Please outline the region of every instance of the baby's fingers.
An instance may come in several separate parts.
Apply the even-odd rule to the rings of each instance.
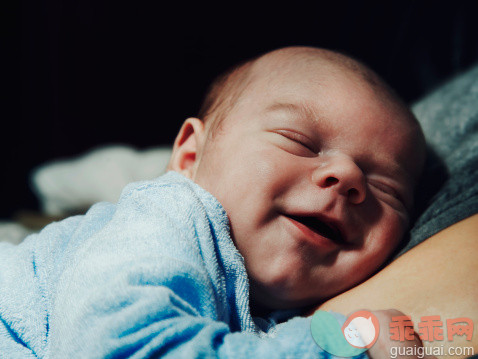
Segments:
[[[415,331],[412,340],[396,341],[391,340],[389,329],[392,317],[402,316],[406,314],[394,309],[390,309],[388,310],[373,311],[372,313],[377,317],[381,329],[377,340],[373,346],[367,352],[370,358],[377,359],[393,358],[406,359],[415,359],[419,358],[430,359],[437,359],[433,356],[426,356],[423,344],[416,332]]]

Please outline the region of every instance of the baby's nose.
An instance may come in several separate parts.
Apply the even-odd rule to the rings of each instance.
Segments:
[[[334,189],[338,193],[346,197],[351,203],[358,204],[362,203],[365,199],[366,195],[366,182],[364,173],[353,160],[353,159],[345,155],[337,154],[328,156],[315,171],[313,175],[313,180],[320,188],[329,188]]]

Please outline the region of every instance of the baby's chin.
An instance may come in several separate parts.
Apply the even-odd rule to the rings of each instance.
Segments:
[[[265,283],[249,278],[250,282],[250,300],[252,313],[259,316],[264,315],[273,311],[281,310],[302,309],[306,312],[310,312],[311,308],[317,308],[319,305],[359,284],[359,282],[348,282],[344,280],[325,283],[305,283],[298,281],[288,282],[289,286],[284,283]]]
[[[300,296],[297,291],[279,290],[274,290],[260,285],[254,284],[251,280],[250,295],[251,310],[253,315],[258,316],[264,316],[273,311],[281,310],[302,309],[306,310],[313,306],[317,306],[328,298],[304,296]]]

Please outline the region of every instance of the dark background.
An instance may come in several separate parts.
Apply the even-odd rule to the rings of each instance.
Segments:
[[[198,2],[193,5],[182,1],[175,4],[94,0],[39,0],[30,2],[21,1],[8,10],[10,20],[1,25],[5,74],[2,88],[6,102],[0,115],[2,119],[1,152],[3,157],[1,187],[0,218],[9,218],[22,209],[38,209],[38,204],[29,186],[29,176],[33,168],[51,160],[77,156],[93,148],[108,144],[128,144],[140,149],[171,143],[183,120],[196,114],[207,86],[215,76],[237,62],[279,47],[291,45],[308,45],[341,50],[364,61],[388,81],[407,102],[412,103],[450,77],[468,68],[478,60],[478,1],[433,2],[413,1],[379,2],[346,1],[338,2],[289,2],[285,7],[276,2],[267,7],[245,2],[226,2],[214,6]]]

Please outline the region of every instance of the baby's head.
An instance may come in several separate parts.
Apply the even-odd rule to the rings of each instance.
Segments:
[[[186,120],[177,137],[168,169],[177,171],[192,179],[215,196],[225,208],[230,220],[232,239],[244,258],[250,280],[252,305],[275,309],[298,307],[320,301],[344,291],[372,275],[390,256],[401,240],[408,226],[414,188],[422,168],[425,150],[423,135],[415,118],[407,108],[378,76],[363,65],[343,55],[327,50],[303,47],[292,47],[274,51],[243,64],[215,83],[201,111],[204,118]]]

